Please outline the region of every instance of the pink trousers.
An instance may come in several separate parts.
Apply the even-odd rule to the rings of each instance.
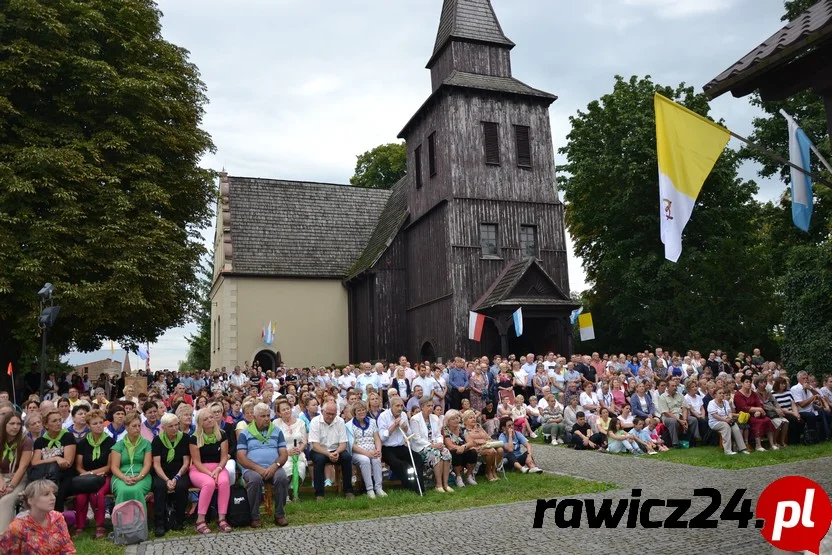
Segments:
[[[218,481],[216,484],[211,476],[203,473],[196,469],[195,465],[191,465],[189,475],[192,485],[200,489],[198,505],[198,514],[203,516],[207,514],[214,492],[218,490],[218,514],[223,515],[227,514],[228,507],[230,496],[230,486],[228,473],[223,469],[218,475]],[[212,471],[218,467],[218,463],[203,463],[203,466]]]

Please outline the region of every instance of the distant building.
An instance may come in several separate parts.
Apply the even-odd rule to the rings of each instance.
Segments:
[[[119,376],[122,371],[122,363],[109,358],[74,366],[76,372],[81,375],[88,371],[90,380],[94,383],[98,379],[101,374],[105,373],[110,376]],[[129,372],[129,361],[127,371]]]
[[[426,68],[431,70],[432,92],[398,135],[407,142],[407,175],[388,192],[346,186],[220,175],[212,299],[212,369],[258,360],[265,369],[284,361],[292,367],[398,358],[399,354],[420,360],[514,352],[571,352],[570,300],[563,209],[556,190],[554,155],[548,107],[557,99],[512,77],[510,53],[515,44],[505,36],[489,0],[444,0],[435,46]],[[468,339],[469,310],[488,315],[480,344]],[[523,336],[517,338],[510,315],[522,306],[525,319]],[[273,342],[267,343],[269,321],[276,325]]]

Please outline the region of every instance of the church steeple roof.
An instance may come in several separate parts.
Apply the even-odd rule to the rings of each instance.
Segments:
[[[442,12],[434,50],[427,67],[429,67],[449,42],[454,39],[498,45],[511,49],[516,45],[505,36],[491,4],[491,0],[444,0]]]

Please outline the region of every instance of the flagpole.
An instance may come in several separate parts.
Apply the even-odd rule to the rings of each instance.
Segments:
[[[753,149],[783,164],[787,165],[796,170],[810,177],[816,182],[832,189],[832,182],[828,181],[816,173],[807,170],[793,163],[776,153],[730,130],[728,130],[729,134],[733,137],[743,142]]]

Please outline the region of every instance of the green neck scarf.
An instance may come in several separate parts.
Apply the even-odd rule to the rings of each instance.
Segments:
[[[265,438],[257,428],[255,422],[251,422],[247,427],[247,431],[254,437],[261,441],[264,445],[268,440],[272,434],[274,430],[274,426],[273,422],[270,422],[268,428],[267,427]]]
[[[51,449],[52,448],[61,447],[61,440],[63,436],[67,433],[67,429],[62,429],[57,436],[58,437],[52,438],[48,433],[44,433],[43,437],[48,441],[47,448]]]
[[[212,445],[217,443],[218,438],[218,434],[213,434],[204,433],[203,431],[203,445]]]
[[[94,441],[92,432],[86,435],[86,440],[89,445],[93,447],[92,452],[92,460],[94,461],[101,457],[101,446],[104,440],[108,437],[106,433],[101,433],[98,441]]]
[[[0,460],[8,459],[11,465],[13,466],[16,455],[16,449],[14,444],[6,443],[3,448],[2,456],[0,456]]]
[[[129,436],[125,435],[123,439],[124,444],[130,459],[130,464],[133,465],[134,463],[135,450],[138,448],[141,443],[143,438],[140,435],[137,439],[135,444],[130,441]]]
[[[158,436],[161,442],[167,449],[166,463],[170,463],[173,461],[175,454],[175,449],[178,444],[181,440],[184,434],[180,431],[177,431],[176,438],[172,443],[168,436],[166,432],[162,431]]]

